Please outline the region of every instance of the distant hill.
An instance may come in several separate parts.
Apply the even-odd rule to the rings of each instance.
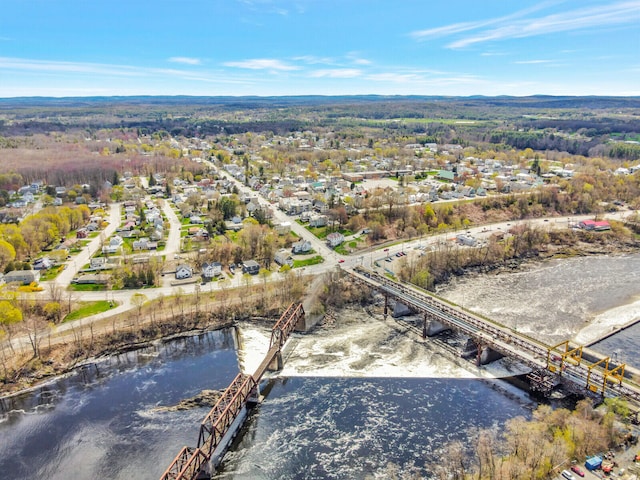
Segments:
[[[437,96],[395,96],[373,95],[336,96],[305,95],[301,96],[272,96],[266,97],[250,96],[128,96],[94,97],[26,97],[0,98],[0,108],[43,107],[97,107],[116,104],[124,106],[128,105],[187,106],[221,106],[247,108],[259,108],[343,104],[370,104],[384,102],[402,103],[431,102],[461,104],[468,106],[487,106],[545,108],[593,108],[597,109],[618,108],[640,108],[640,97],[584,96],[557,96],[537,95],[525,97],[498,96],[492,97],[479,96],[459,97]]]

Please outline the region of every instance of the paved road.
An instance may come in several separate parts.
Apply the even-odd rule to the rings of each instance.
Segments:
[[[92,239],[89,244],[67,262],[67,267],[53,280],[54,284],[62,288],[66,288],[77,274],[80,269],[89,262],[90,258],[97,252],[101,245],[102,239],[106,240],[115,233],[121,222],[121,203],[115,203],[110,206],[108,221],[109,223],[100,235]],[[46,282],[42,282],[47,291]]]
[[[301,273],[315,275],[321,274],[338,266],[351,267],[360,264],[373,270],[376,261],[384,268],[392,268],[391,262],[382,262],[387,257],[394,258],[398,252],[410,252],[417,255],[416,247],[424,247],[450,240],[459,232],[448,232],[410,241],[402,242],[387,248],[383,247],[374,248],[367,252],[348,256],[339,255],[292,218],[287,215],[261,198],[260,203],[273,209],[275,222],[290,222],[292,231],[302,238],[309,241],[316,252],[324,257],[324,263],[311,266],[289,273],[294,274]],[[240,287],[266,281],[277,281],[284,277],[280,272],[271,272],[266,280],[260,276],[247,276],[240,273],[203,286],[198,283],[185,284],[180,286],[171,286],[171,278],[167,277],[160,288],[146,289],[142,292],[149,300],[174,295],[179,291],[185,294],[192,294],[198,289],[203,292]],[[58,275],[54,282],[59,287],[66,288],[77,273],[97,251],[101,244],[101,237],[109,238],[120,224],[121,216],[121,204],[116,203],[111,205],[108,225],[100,236],[92,239],[88,246],[72,259],[65,270]],[[78,292],[77,296],[86,301],[103,300],[107,299],[117,301],[119,306],[106,312],[84,319],[83,324],[103,320],[133,308],[130,297],[138,291],[124,290],[106,292]],[[162,203],[162,210],[169,221],[170,227],[166,247],[162,253],[170,262],[174,255],[180,251],[180,233],[181,223],[168,201]],[[464,231],[482,240],[497,231],[506,231],[512,226],[521,222],[512,221],[470,228]],[[542,225],[550,228],[566,228],[570,222],[575,223],[594,216],[585,215],[566,218],[538,219],[523,221],[536,226]],[[235,183],[241,192],[252,195],[256,193],[225,172],[220,173]],[[633,212],[623,211],[603,216],[618,219]],[[72,324],[64,324],[57,327],[58,333],[73,328]],[[39,295],[48,295],[48,288],[44,285],[44,292]],[[15,339],[21,345],[25,340]]]

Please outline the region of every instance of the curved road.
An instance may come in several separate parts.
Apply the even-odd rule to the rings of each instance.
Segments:
[[[192,294],[198,289],[204,293],[258,283],[266,280],[258,276],[249,276],[238,273],[234,276],[210,283],[203,287],[198,283],[171,286],[172,276],[165,277],[161,287],[141,291],[121,290],[94,292],[78,292],[74,295],[84,301],[111,300],[117,302],[118,306],[108,311],[74,322],[62,324],[55,327],[55,334],[60,335],[78,327],[101,321],[134,308],[131,299],[133,294],[142,293],[149,301],[161,296],[168,297],[180,292],[186,295]],[[339,255],[304,227],[283,212],[274,207],[274,219],[278,222],[289,222],[293,232],[311,243],[315,251],[325,258],[326,262],[301,269],[300,273],[316,275],[329,271],[337,266],[352,267],[359,265],[374,269],[375,263],[394,256],[399,252],[410,252],[418,247],[432,245],[452,239],[458,232],[449,232],[398,243],[388,247],[380,247],[350,256]],[[100,248],[102,241],[114,234],[121,221],[121,203],[111,204],[108,220],[109,224],[101,235],[91,240],[89,244],[69,262],[66,269],[57,276],[53,283],[60,288],[67,288],[78,272]],[[490,225],[472,227],[464,231],[480,240],[498,231],[506,231],[512,226],[521,223],[552,228],[567,228],[570,221],[574,223],[593,217],[592,215],[570,217],[503,222]],[[174,255],[180,252],[180,233],[181,223],[168,201],[164,200],[162,209],[170,225],[166,246],[162,253],[170,262]],[[241,192],[253,195],[257,194],[233,178],[224,173],[231,181],[235,182]],[[28,344],[28,337],[13,338],[14,349]],[[272,271],[266,281],[274,281],[282,278],[283,274]],[[604,217],[619,219],[630,212],[617,212]],[[48,295],[47,282],[43,282],[44,289],[40,296]],[[261,198],[260,204],[272,207]]]

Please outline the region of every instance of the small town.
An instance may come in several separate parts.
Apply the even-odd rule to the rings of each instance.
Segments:
[[[0,470],[3,479],[296,480],[636,480],[640,479],[640,95],[638,52],[639,0],[403,1],[230,0],[223,2],[25,2],[7,0],[0,29]]]

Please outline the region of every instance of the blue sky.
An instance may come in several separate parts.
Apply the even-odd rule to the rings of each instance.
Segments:
[[[601,1],[591,0],[446,0],[181,0],[5,0],[0,19],[0,97],[33,96],[144,95],[349,95],[353,94],[418,95],[640,95],[640,0]]]

